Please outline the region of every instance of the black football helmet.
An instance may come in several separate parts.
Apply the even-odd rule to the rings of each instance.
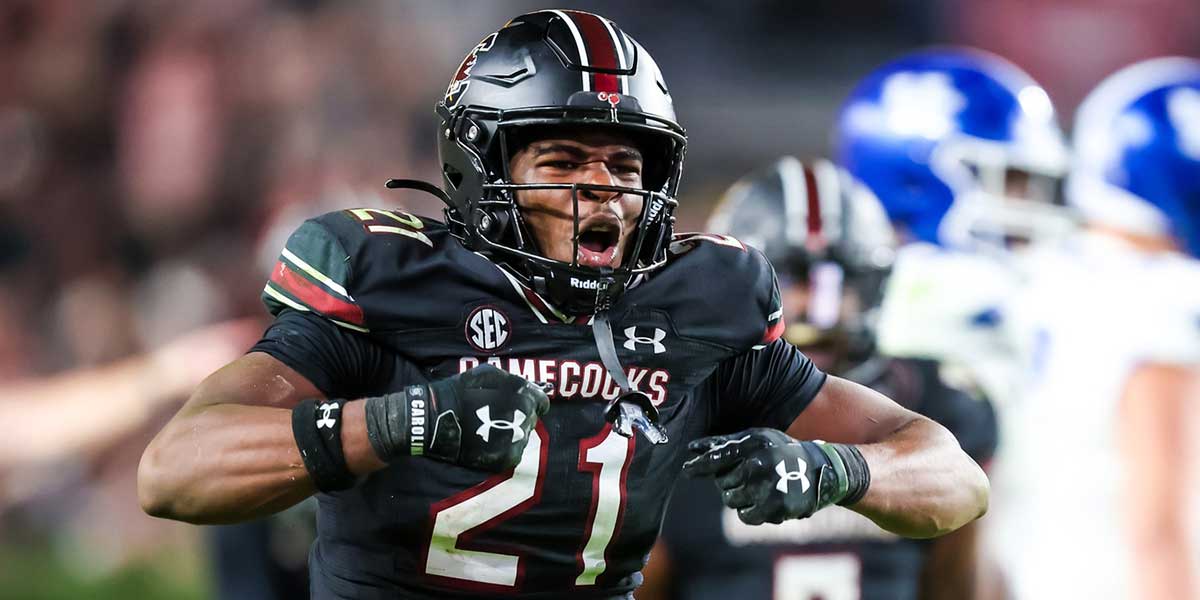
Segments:
[[[807,300],[801,312],[784,304],[790,314],[784,336],[795,345],[808,349],[825,348],[832,355],[828,368],[838,373],[868,358],[874,349],[872,319],[881,299],[883,283],[895,256],[896,236],[882,206],[872,193],[847,172],[828,160],[815,160],[806,164],[789,155],[740,179],[727,190],[708,223],[709,231],[731,235],[759,249],[777,269],[781,284],[798,283],[806,287]]]
[[[685,131],[677,124],[671,97],[656,64],[646,50],[612,22],[595,14],[564,10],[544,10],[519,16],[486,37],[466,55],[436,108],[446,217],[451,232],[469,248],[511,267],[535,289],[570,314],[588,314],[609,307],[634,277],[663,266],[673,229],[676,198],[686,146]],[[522,128],[576,126],[615,128],[632,138],[644,155],[644,189],[586,184],[513,184],[508,171],[509,159]],[[578,264],[580,190],[606,191],[640,195],[644,200],[640,221],[622,265],[615,270],[584,267]],[[524,222],[515,197],[520,189],[571,189],[575,222],[574,254],[570,263],[545,258]]]

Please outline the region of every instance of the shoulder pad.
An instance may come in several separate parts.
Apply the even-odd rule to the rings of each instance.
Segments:
[[[345,328],[365,332],[369,330],[369,320],[358,298],[378,284],[377,279],[382,275],[394,278],[403,274],[408,266],[432,255],[445,238],[445,228],[439,222],[425,219],[400,211],[369,208],[357,208],[327,213],[306,221],[289,237],[263,291],[262,300],[272,314],[277,315],[286,308],[315,312]]]
[[[728,235],[701,233],[690,233],[676,235],[669,248],[669,270],[693,281],[688,287],[699,291],[699,301],[676,309],[686,314],[695,306],[704,310],[705,314],[695,316],[702,322],[707,319],[715,329],[711,337],[740,351],[760,349],[780,338],[785,328],[781,296],[773,267],[761,252]],[[721,288],[732,293],[711,294],[706,282],[720,282]]]

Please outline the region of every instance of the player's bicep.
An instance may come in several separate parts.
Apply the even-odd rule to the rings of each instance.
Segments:
[[[356,397],[377,389],[381,381],[388,381],[394,369],[394,363],[386,352],[375,342],[366,336],[337,325],[325,318],[307,311],[283,310],[252,350],[270,355],[308,380],[327,397]]]
[[[275,357],[262,352],[252,352],[239,358],[215,372],[202,382],[179,413],[188,414],[216,404],[236,404],[290,409],[306,398],[320,398],[325,396],[313,382]]]
[[[823,386],[806,408],[791,424],[787,431],[789,435],[798,439],[815,439],[844,443],[874,443],[882,440],[908,423],[923,417],[899,405],[885,396],[865,386],[834,376],[828,376]]]

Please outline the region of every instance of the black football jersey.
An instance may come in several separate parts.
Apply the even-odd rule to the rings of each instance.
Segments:
[[[743,524],[734,511],[723,506],[713,481],[681,478],[668,508],[662,535],[672,565],[672,598],[691,600],[723,600],[731,598],[769,598],[803,600],[912,600],[918,597],[918,586],[931,541],[901,538],[876,526],[870,520],[846,508],[832,505],[807,519],[755,526]],[[991,458],[997,442],[997,424],[990,403],[945,385],[938,375],[936,362],[921,360],[875,359],[858,372],[866,376],[858,380],[908,407],[937,421],[954,433],[965,451],[982,464]]]
[[[613,432],[601,413],[620,390],[601,363],[588,317],[563,315],[505,269],[462,246],[441,223],[394,211],[355,209],[331,213],[304,223],[289,239],[263,293],[276,320],[255,349],[273,355],[307,377],[330,397],[352,398],[399,390],[404,384],[447,377],[486,362],[549,386],[552,409],[538,421],[517,467],[505,473],[489,474],[423,458],[400,459],[347,491],[319,495],[318,536],[309,560],[314,597],[441,598],[504,595],[523,597],[624,597],[642,581],[639,573],[657,536],[669,493],[687,453],[685,444],[696,437],[754,426],[786,428],[818,391],[825,377],[796,349],[779,338],[784,326],[773,269],[758,252],[724,236],[684,235],[673,241],[670,262],[652,276],[633,282],[609,312],[617,354],[630,382],[654,401],[671,441],[657,446]],[[463,435],[511,435],[511,415],[467,415]]]

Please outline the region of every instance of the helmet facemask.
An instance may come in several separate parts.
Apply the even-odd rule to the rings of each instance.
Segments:
[[[468,247],[511,267],[539,293],[546,296],[567,314],[588,314],[608,307],[636,276],[649,273],[665,264],[674,221],[675,200],[686,142],[681,130],[674,124],[641,112],[620,110],[608,104],[603,108],[551,108],[492,111],[469,108],[457,110],[446,130],[457,147],[469,158],[475,173],[451,173],[452,165],[446,165],[445,180],[453,190],[455,179],[478,178],[478,198],[464,198],[463,211],[452,204],[446,211],[447,222]],[[544,139],[552,130],[590,127],[610,129],[630,137],[644,155],[644,187],[581,183],[514,183],[509,165],[515,152],[532,140]],[[581,208],[581,203],[601,201],[584,197],[589,193],[612,193],[641,197],[642,207],[631,236],[627,240],[622,263],[615,268],[597,268],[580,264]],[[571,261],[550,259],[541,249],[518,202],[519,193],[536,190],[569,190],[572,225]],[[484,174],[483,165],[495,166]],[[636,102],[628,103],[636,110]]]
[[[938,144],[930,159],[930,168],[951,188],[954,198],[939,227],[939,237],[954,247],[979,251],[1007,251],[1038,241],[1058,238],[1074,230],[1078,219],[1064,201],[1061,186],[1066,170],[1066,152],[1060,143],[1044,143],[1039,154],[1022,153],[1019,145],[957,135]]]

